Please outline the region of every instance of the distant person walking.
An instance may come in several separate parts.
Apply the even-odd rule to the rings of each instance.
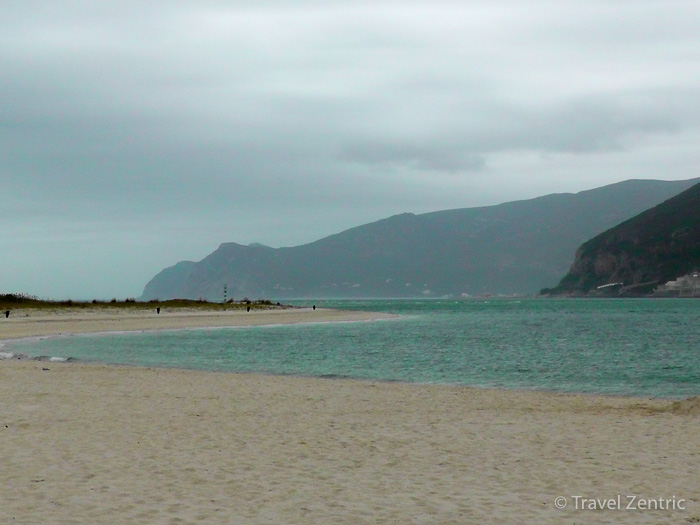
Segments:
[[[10,310],[6,310],[8,311],[5,311],[5,317],[8,318],[9,318],[10,312]]]

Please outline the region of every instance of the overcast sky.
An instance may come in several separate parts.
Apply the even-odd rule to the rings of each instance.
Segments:
[[[247,1],[181,0],[0,0],[0,293],[22,292],[49,298],[83,299],[139,296],[146,282],[163,268],[182,260],[200,260],[223,242],[294,246],[395,214],[488,205],[558,192],[576,192],[631,178],[686,179],[700,176],[700,3],[696,0],[472,0],[366,1],[308,0]]]

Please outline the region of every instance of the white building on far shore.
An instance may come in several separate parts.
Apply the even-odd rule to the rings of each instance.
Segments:
[[[675,280],[666,283],[657,287],[655,291],[655,295],[664,296],[693,297],[700,297],[700,272],[694,271],[686,275],[679,277]]]

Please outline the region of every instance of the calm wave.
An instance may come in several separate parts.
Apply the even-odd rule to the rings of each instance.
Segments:
[[[441,301],[432,300],[316,301],[318,306],[389,312],[403,315],[397,320],[375,322],[215,329],[104,335],[84,335],[12,344],[11,350],[31,356],[51,356],[103,363],[326,377],[343,377],[391,381],[458,384],[475,386],[676,398],[700,395],[700,300],[678,300],[495,299],[489,300]]]

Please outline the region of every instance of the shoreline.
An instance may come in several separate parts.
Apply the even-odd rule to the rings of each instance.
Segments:
[[[5,482],[0,498],[4,518],[19,523],[286,523],[290,524],[493,523],[680,523],[700,521],[700,397],[682,401],[338,378],[313,378],[299,376],[22,360],[0,361],[0,454]],[[665,498],[680,503],[680,507],[652,511],[576,508],[575,496],[603,500],[632,494],[640,498]],[[325,311],[294,311],[295,318],[259,313],[257,320],[318,321],[329,314],[335,323],[350,313],[354,320],[376,320],[375,313]],[[76,319],[64,318],[49,324],[36,317],[32,320],[17,319],[14,333],[0,321],[0,335],[24,333],[39,326],[63,329]],[[252,321],[254,313],[242,312],[235,319]],[[175,321],[204,319],[183,313]]]
[[[359,322],[369,322],[396,319],[401,316],[376,312],[350,311],[294,307],[278,309],[257,309],[250,312],[240,309],[214,310],[175,308],[159,313],[141,310],[137,311],[116,308],[109,310],[94,308],[82,308],[78,310],[67,308],[57,308],[50,311],[29,309],[21,310],[10,319],[0,321],[0,361],[13,360],[29,360],[55,362],[67,362],[73,359],[48,356],[33,356],[2,350],[14,343],[84,335],[105,336],[135,333],[174,331],[207,330],[250,327]]]
[[[73,337],[97,335],[102,336],[150,332],[169,331],[212,330],[230,328],[246,328],[246,326],[234,327],[221,326],[217,327],[144,330],[117,332],[93,332],[29,337],[18,339],[0,340],[0,363],[18,361],[56,364],[67,364],[75,366],[98,366],[161,370],[174,370],[188,372],[268,377],[296,378],[314,381],[353,381],[365,383],[404,385],[417,388],[426,387],[471,389],[478,391],[511,392],[526,395],[530,393],[557,396],[586,397],[603,399],[620,399],[641,402],[658,402],[668,404],[684,403],[687,408],[682,409],[700,415],[700,395],[680,397],[656,397],[644,394],[614,393],[594,392],[570,390],[560,390],[532,387],[493,386],[444,382],[421,382],[397,379],[366,378],[332,374],[322,375],[309,375],[295,373],[193,368],[173,365],[111,363],[45,355],[35,356],[19,353],[2,351],[4,347],[15,342],[49,339],[64,337]],[[262,325],[266,327],[283,325]]]
[[[84,307],[78,309],[67,307],[59,307],[52,309],[30,309],[18,310],[11,320],[0,320],[0,362],[17,360],[50,363],[63,363],[177,370],[234,374],[259,375],[266,377],[296,377],[312,380],[344,380],[422,386],[469,388],[480,390],[592,397],[670,402],[694,400],[700,405],[700,396],[674,397],[652,397],[646,394],[638,394],[545,389],[534,387],[514,387],[432,382],[424,383],[405,380],[366,378],[347,376],[321,376],[267,372],[256,372],[229,370],[213,370],[149,364],[140,365],[98,362],[45,355],[33,356],[3,350],[14,343],[78,336],[108,336],[112,335],[256,327],[315,324],[369,322],[400,319],[401,315],[379,312],[303,307],[263,308],[248,312],[240,308],[228,310],[209,310],[201,308],[175,307],[157,314],[145,309],[113,308],[108,309]]]
[[[258,309],[248,312],[241,309],[223,310],[208,310],[180,308],[164,310],[159,314],[152,311],[140,311],[136,313],[127,309],[115,309],[107,312],[103,309],[93,309],[87,308],[76,310],[58,308],[48,313],[44,310],[19,310],[8,318],[0,320],[0,343],[27,338],[72,335],[87,333],[93,334],[169,330],[199,329],[297,324],[374,321],[399,318],[397,315],[374,312],[326,309],[296,308]]]

